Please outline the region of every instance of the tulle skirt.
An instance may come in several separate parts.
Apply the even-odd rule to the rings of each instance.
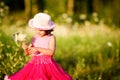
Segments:
[[[61,68],[62,67],[58,65],[57,62],[55,62],[51,56],[41,55],[39,56],[33,56],[31,60],[19,71],[9,76],[6,76],[4,80],[72,80],[72,78]]]

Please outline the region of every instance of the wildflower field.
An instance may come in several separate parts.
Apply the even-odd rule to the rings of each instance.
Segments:
[[[64,25],[57,25],[54,31],[54,33],[56,36],[57,43],[56,44],[57,47],[56,50],[54,57],[57,62],[63,67],[65,71],[69,73],[73,78],[75,80],[118,80],[120,79],[119,74],[120,76],[120,32],[119,28],[109,27],[105,25],[96,24],[92,24],[88,26],[84,25],[80,25],[80,27],[78,28],[71,27],[67,27]],[[29,26],[23,25],[21,26],[23,27],[19,27],[14,24],[15,25],[4,25],[0,26],[0,80],[3,80],[4,75],[9,75],[19,70],[28,62],[31,57],[32,56],[26,56],[23,51],[19,42],[19,44],[14,43],[13,34],[20,31],[26,34],[27,34],[28,44],[31,37],[34,33],[31,29],[27,28]]]

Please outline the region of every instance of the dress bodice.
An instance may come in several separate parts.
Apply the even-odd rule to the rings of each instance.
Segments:
[[[51,34],[49,35],[48,35],[41,37],[37,35],[34,36],[31,42],[33,47],[38,47],[48,49],[49,47],[50,37],[53,35]],[[37,54],[40,54],[38,53],[43,54],[39,52],[40,53],[37,52]]]

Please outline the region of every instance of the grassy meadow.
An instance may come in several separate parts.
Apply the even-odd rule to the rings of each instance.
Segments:
[[[80,27],[74,27],[76,26],[71,27],[67,27],[67,25],[56,25],[56,27],[53,33],[56,35],[56,51],[54,57],[57,62],[64,68],[64,70],[72,76],[74,80],[118,80],[120,79],[119,74],[120,76],[120,30],[119,28],[109,27],[103,24],[94,24],[86,25],[82,24],[78,26]],[[31,56],[26,56],[23,51],[20,44],[15,45],[17,44],[14,42],[13,35],[14,33],[18,32],[22,32],[28,35],[28,44],[31,37],[34,33],[31,29],[29,29],[27,25],[18,25],[22,22],[18,22],[20,23],[9,25],[4,25],[0,26],[0,80],[3,80],[4,75],[9,75],[21,69],[29,60]]]

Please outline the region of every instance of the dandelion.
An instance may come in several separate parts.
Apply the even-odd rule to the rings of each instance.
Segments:
[[[73,26],[74,26],[73,29],[76,30],[78,29],[79,25],[78,21],[77,23],[76,21]]]
[[[62,16],[64,19],[68,17],[69,16],[65,13],[63,14],[62,15]]]
[[[3,47],[4,45],[1,41],[0,43],[0,47]]]
[[[85,26],[90,26],[90,22],[88,21],[86,21],[84,22]]]
[[[88,17],[84,14],[80,14],[79,17],[81,20],[84,20]]]
[[[17,42],[21,42],[26,41],[26,34],[20,33],[15,33],[14,35],[13,33],[14,39],[14,40],[17,44]]]
[[[0,55],[0,59],[2,59],[2,55]]]
[[[98,80],[101,80],[102,79],[102,75],[100,74],[98,78]]]
[[[1,14],[5,11],[4,10],[3,8],[0,8],[0,12]]]
[[[20,49],[16,48],[15,51],[18,52],[19,50]]]
[[[95,22],[99,22],[99,20],[96,16],[94,19]]]
[[[97,17],[99,15],[95,12],[91,15],[93,15],[93,17]]]
[[[10,48],[12,46],[8,45],[7,44],[7,48]]]
[[[72,18],[68,17],[66,20],[67,23],[71,23],[72,22]]]
[[[1,1],[0,6],[5,6],[4,2],[2,2]]]
[[[110,47],[112,47],[112,43],[111,42],[107,42],[107,45]]]

